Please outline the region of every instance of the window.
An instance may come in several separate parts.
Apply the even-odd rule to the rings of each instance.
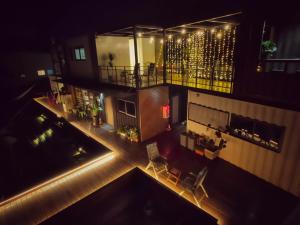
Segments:
[[[135,117],[136,116],[135,103],[130,101],[123,100],[119,99],[121,100],[118,100],[118,111],[125,114],[129,116]]]
[[[78,61],[82,60],[86,60],[85,48],[84,50],[84,48],[75,48],[74,52],[75,50],[75,60]]]
[[[46,75],[46,71],[44,70],[38,70],[37,73],[38,76],[45,76]]]
[[[280,144],[281,146],[284,131],[284,127],[283,127],[265,122],[256,120],[246,117],[240,116],[232,113],[230,123],[231,133],[233,135],[249,141],[256,144],[275,151],[280,153]]]
[[[189,103],[188,114],[189,120],[202,124],[206,126],[210,125],[213,128],[218,129],[225,130],[227,125],[228,125],[228,121],[229,113],[214,109],[204,106],[192,103]]]

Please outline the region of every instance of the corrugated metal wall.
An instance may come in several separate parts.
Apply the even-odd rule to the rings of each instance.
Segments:
[[[282,126],[285,126],[284,141],[282,146],[281,153],[276,153],[259,146],[229,135],[224,135],[228,142],[226,149],[222,150],[220,154],[220,157],[241,168],[295,195],[300,197],[300,137],[299,133],[300,129],[300,113],[293,111],[262,105],[226,98],[189,91],[188,98],[188,102],[191,102],[245,116],[262,121],[264,121]],[[187,125],[187,129],[197,132],[206,132],[206,126],[188,120]]]

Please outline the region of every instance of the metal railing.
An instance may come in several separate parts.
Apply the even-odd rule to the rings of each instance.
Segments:
[[[228,67],[208,68],[210,67],[200,68],[192,67],[185,69],[173,65],[167,67],[167,75],[166,79],[167,83],[195,88],[209,90],[226,93],[232,93],[233,83],[233,76],[234,72],[232,67],[226,66]]]
[[[99,71],[100,81],[104,83],[108,83],[135,88],[139,88],[155,86],[163,83],[163,69],[159,67],[152,66],[148,66],[144,67],[142,66],[138,67],[136,72],[134,66],[99,66]]]
[[[278,72],[292,74],[299,73],[300,71],[300,59],[298,58],[294,58],[296,59],[265,59],[262,61],[263,71],[264,72]]]

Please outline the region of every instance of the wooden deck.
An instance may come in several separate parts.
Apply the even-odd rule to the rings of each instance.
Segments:
[[[250,205],[252,200],[257,200],[258,205],[264,204],[282,211],[283,215],[278,217],[281,219],[294,207],[296,200],[285,192],[277,189],[248,173],[229,164],[222,160],[209,161],[179,147],[179,133],[183,130],[180,128],[160,135],[142,144],[130,143],[121,139],[107,127],[96,128],[92,127],[90,121],[76,121],[69,118],[71,124],[113,151],[113,155],[106,159],[98,161],[92,164],[41,188],[30,192],[5,204],[0,205],[0,224],[37,224],[86,196],[125,173],[134,167],[137,166],[152,176],[155,177],[151,170],[145,171],[145,167],[147,164],[146,144],[157,141],[162,154],[167,157],[170,162],[170,166],[178,168],[184,171],[191,171],[196,172],[205,165],[209,167],[209,174],[205,183],[210,196],[208,200],[200,193],[198,197],[199,201],[195,202],[191,195],[182,192],[183,190],[180,184],[176,185],[166,180],[166,174],[160,174],[158,179],[163,184],[187,200],[201,208],[208,213],[218,219],[219,224],[241,224],[236,222],[239,218],[241,213],[247,212],[247,209],[240,209],[240,204],[246,208]],[[35,100],[59,116],[68,117],[59,105],[54,106],[49,104],[46,98],[40,98]],[[285,201],[286,205],[275,205],[275,197],[279,201]],[[276,224],[281,224],[275,215],[272,222],[278,220]],[[259,200],[263,201],[261,204]]]

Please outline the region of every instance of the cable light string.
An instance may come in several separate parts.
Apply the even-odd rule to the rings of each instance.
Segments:
[[[195,87],[199,84],[208,84],[211,79],[215,80],[223,88],[228,87],[226,83],[232,81],[232,77],[234,62],[233,64],[236,36],[236,26],[229,24],[225,24],[225,26],[216,27],[209,29],[202,29],[192,33],[185,32],[181,32],[181,34],[168,36],[167,43],[167,63],[169,72],[172,69],[173,74],[177,81],[186,82],[196,82]]]

